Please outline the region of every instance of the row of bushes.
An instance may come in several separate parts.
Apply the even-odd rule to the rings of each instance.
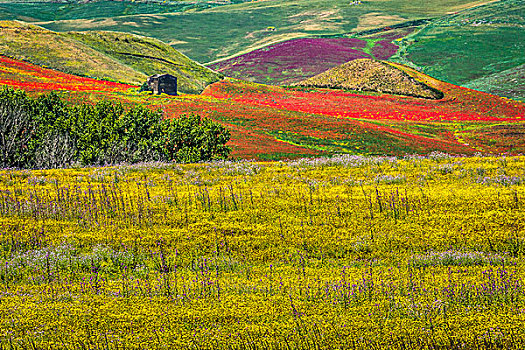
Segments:
[[[96,104],[69,104],[62,100],[55,92],[35,98],[30,97],[23,91],[5,87],[0,89],[0,166],[4,168],[8,167],[27,168],[54,168],[75,165],[105,165],[121,163],[132,163],[144,161],[172,161],[184,163],[228,158],[230,150],[226,145],[230,137],[230,133],[225,127],[210,120],[196,115],[183,116],[177,119],[165,119],[160,112],[155,112],[138,105],[126,109],[119,103],[108,101],[101,101]]]

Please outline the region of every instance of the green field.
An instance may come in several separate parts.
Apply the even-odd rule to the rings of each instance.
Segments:
[[[238,3],[244,0],[235,0],[222,3],[213,1],[201,0],[187,1],[173,0],[168,2],[160,0],[136,1],[114,1],[102,0],[100,1],[81,2],[73,1],[64,2],[42,1],[0,1],[0,19],[16,19],[28,21],[49,21],[65,19],[90,19],[142,14],[171,13],[205,9],[231,3]]]
[[[447,16],[432,22],[415,34],[405,39],[403,43],[404,47],[393,60],[407,64],[415,65],[421,71],[436,78],[459,85],[471,87],[483,91],[492,92],[504,96],[521,99],[525,97],[522,65],[525,64],[525,32],[522,28],[525,24],[525,2],[518,0],[503,0],[470,10]]]
[[[463,8],[486,2],[467,0],[446,0],[434,1],[431,7],[422,1],[394,0],[374,0],[362,2],[358,5],[350,5],[347,0],[295,0],[291,1],[271,0],[263,0],[215,7],[205,10],[158,14],[147,14],[91,19],[77,19],[43,22],[39,24],[55,31],[88,30],[104,30],[123,31],[153,37],[170,44],[193,59],[203,63],[226,57],[274,42],[296,37],[301,37],[324,34],[340,34],[386,26],[416,19],[441,16],[451,11],[457,11]]]
[[[497,73],[492,74],[469,82],[463,86],[473,89],[487,92],[496,95],[508,97],[520,101],[525,101],[525,64]]]

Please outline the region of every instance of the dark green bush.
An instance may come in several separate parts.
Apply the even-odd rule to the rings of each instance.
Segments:
[[[168,122],[163,124],[162,134],[164,138],[164,148],[167,152],[166,157],[176,162],[187,163],[196,162],[202,160],[214,160],[227,158],[230,151],[229,147],[225,146],[226,142],[230,139],[230,132],[222,126],[208,119],[203,119],[197,115],[191,115],[177,119],[173,119]]]
[[[228,158],[230,150],[226,145],[230,137],[229,131],[224,127],[208,119],[195,115],[184,116],[170,120],[163,118],[162,114],[137,105],[126,110],[120,103],[101,101],[94,105],[87,104],[67,105],[57,94],[53,93],[34,99],[29,97],[22,91],[3,87],[0,91],[0,167],[39,168],[49,168],[66,167],[73,164],[90,165],[104,165],[157,160],[161,161],[194,162]]]

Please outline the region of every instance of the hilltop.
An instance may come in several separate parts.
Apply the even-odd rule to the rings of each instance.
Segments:
[[[135,84],[139,84],[146,78],[145,74],[138,72],[103,54],[71,38],[34,25],[16,21],[1,21],[0,51],[3,55],[20,60],[27,61],[40,66],[49,67],[67,73]]]
[[[432,99],[439,99],[443,97],[443,93],[423,83],[418,81],[403,71],[385,62],[368,59],[356,59],[322,73],[296,84],[296,86],[325,88],[377,92],[418,97]]]
[[[179,91],[189,93],[199,93],[209,84],[222,79],[221,75],[193,61],[168,45],[158,40],[132,34],[103,32],[77,33],[73,32],[65,33],[57,33],[38,26],[17,21],[0,21],[0,27],[2,31],[0,38],[0,52],[6,56],[76,75],[122,82],[128,84],[141,85],[148,76],[162,71],[179,77]]]

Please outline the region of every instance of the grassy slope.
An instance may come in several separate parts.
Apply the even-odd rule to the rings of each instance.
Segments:
[[[50,67],[68,73],[131,83],[140,83],[146,79],[146,75],[136,71],[105,55],[71,38],[47,30],[39,27],[18,22],[4,21],[0,23],[1,28],[0,39],[0,52],[4,55],[21,60],[25,60],[38,65]]]
[[[403,71],[395,67],[379,61],[367,59],[357,59],[334,68],[296,84],[297,86],[312,87],[321,87],[350,90],[383,92],[425,98],[438,99],[443,97],[443,94],[416,80]]]
[[[220,75],[187,58],[168,45],[157,40],[123,33],[55,33],[39,27],[18,22],[5,21],[0,23],[2,30],[0,37],[0,52],[7,56],[29,61],[36,64],[49,67],[69,73],[119,81],[134,84],[141,84],[146,80],[147,76],[156,73],[167,72],[179,77],[179,90],[183,92],[201,92],[205,86],[220,79]]]
[[[435,150],[458,154],[471,154],[477,151],[492,153],[508,152],[515,153],[524,153],[523,130],[525,118],[522,112],[525,104],[470,90],[461,88],[434,79],[409,68],[398,66],[416,79],[444,92],[445,97],[439,101],[384,94],[359,94],[323,89],[285,88],[250,83],[228,79],[209,85],[201,95],[183,95],[172,97],[136,93],[128,90],[129,86],[110,85],[101,81],[84,82],[80,79],[50,70],[0,57],[0,83],[37,92],[53,90],[63,91],[64,97],[77,102],[96,101],[101,99],[120,100],[125,104],[138,103],[153,109],[160,109],[169,117],[176,117],[185,113],[194,113],[211,118],[227,126],[232,132],[233,157],[249,159],[277,159],[344,152],[358,154],[381,154],[402,155],[408,153],[428,153]]]
[[[291,0],[287,1],[277,0],[263,0],[233,5],[222,6],[200,11],[192,11],[181,13],[125,16],[108,18],[67,20],[39,23],[45,27],[56,31],[89,30],[103,30],[122,31],[154,37],[168,43],[173,43],[174,47],[188,56],[201,62],[208,62],[243,52],[247,52],[270,43],[292,38],[323,34],[340,34],[369,29],[403,22],[414,19],[439,16],[451,11],[456,11],[464,7],[487,2],[478,0],[444,0],[434,1],[430,7],[425,1],[397,0],[371,0],[352,7],[347,0]],[[274,31],[267,31],[269,26],[275,27]]]
[[[471,81],[463,85],[469,88],[487,92],[494,94],[511,98],[518,100],[525,101],[525,64],[520,65],[520,66],[496,73]]]
[[[431,23],[422,30],[405,41],[405,47],[395,59],[399,62],[414,65],[424,72],[437,78],[459,85],[471,86],[484,91],[493,91],[504,96],[523,98],[523,81],[520,77],[522,71],[518,67],[525,63],[525,33],[523,29],[525,22],[525,3],[520,0],[504,0],[473,9],[444,17]],[[516,79],[515,84],[507,84],[495,91],[492,77],[497,77],[502,73],[507,82]]]
[[[75,39],[94,49],[107,55],[123,63],[139,72],[144,73],[149,76],[160,72],[169,73],[178,77],[178,82],[179,90],[186,93],[199,93],[209,84],[218,81],[221,77],[221,75],[193,61],[170,46],[158,40],[126,33],[106,32],[69,32],[64,35]]]
[[[479,150],[497,150],[502,153],[507,152],[514,152],[522,154],[525,150],[525,124],[523,121],[525,106],[523,103],[517,102],[475,91],[476,90],[466,91],[453,85],[436,79],[407,66],[395,63],[391,63],[416,79],[433,87],[445,93],[445,99],[454,104],[466,106],[471,106],[472,111],[482,109],[487,113],[495,115],[500,115],[504,114],[505,106],[511,106],[515,114],[515,123],[510,120],[500,123],[475,123],[471,124],[459,123],[455,124],[455,128],[454,132],[456,139]]]
[[[233,78],[274,85],[287,85],[299,82],[353,59],[371,56],[363,50],[367,45],[366,41],[340,37],[342,38],[300,38],[278,43],[232,58],[208,65],[211,68]]]
[[[390,30],[383,28],[373,35],[362,35],[350,34],[294,39],[269,45],[251,52],[215,62],[207,66],[222,73],[227,76],[244,80],[274,85],[288,85],[297,83],[352,60],[360,58],[374,58],[380,60],[386,60],[397,52],[398,47],[394,42],[413,32],[417,28],[412,22],[405,22],[405,27]]]

